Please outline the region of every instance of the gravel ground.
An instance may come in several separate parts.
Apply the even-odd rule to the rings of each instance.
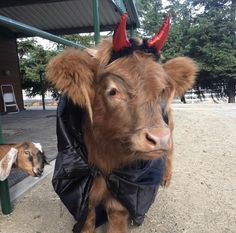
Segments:
[[[163,233],[236,233],[236,130],[236,104],[203,105],[203,104],[188,105],[174,104],[175,129],[174,133],[175,145],[174,170],[173,179],[169,188],[159,190],[156,200],[147,214],[144,224],[140,227],[136,228],[131,228],[131,233],[152,233],[156,232]],[[0,214],[0,233],[70,233],[74,223],[74,220],[63,206],[53,190],[51,184],[51,177],[49,176],[28,192],[14,204],[14,210],[12,214],[5,216]],[[105,232],[101,228],[98,232]]]
[[[9,114],[1,116],[3,133],[4,143],[17,143],[28,140],[41,143],[44,151],[45,151],[46,155],[50,161],[55,158],[56,154],[56,145],[57,141],[56,134],[56,110],[35,111],[37,110],[26,110],[28,111],[23,111],[17,114]]]

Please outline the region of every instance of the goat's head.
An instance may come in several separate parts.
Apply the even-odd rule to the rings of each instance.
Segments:
[[[47,163],[46,158],[43,151],[41,146],[40,143],[26,142],[22,142],[24,143],[16,144],[6,144],[0,145],[1,158],[0,163],[0,180],[4,180],[9,176],[10,172],[11,169],[13,165],[18,168],[28,173],[29,175],[38,177],[42,175],[45,163],[46,165]]]
[[[174,97],[182,95],[185,91],[193,85],[196,72],[196,66],[190,58],[182,57],[175,58],[162,65],[156,61],[160,55],[159,49],[163,46],[163,38],[166,39],[169,23],[169,17],[162,28],[166,32],[161,31],[153,38],[149,40],[145,40],[138,38],[119,40],[119,35],[124,36],[124,33],[120,27],[124,27],[124,16],[116,30],[113,40],[103,40],[94,52],[92,56],[86,51],[81,51],[70,49],[52,59],[48,66],[47,75],[48,79],[57,88],[66,92],[71,99],[77,104],[87,109],[88,115],[88,121],[90,117],[93,135],[98,145],[102,145],[107,150],[109,145],[114,152],[110,154],[114,154],[125,149],[125,154],[134,155],[135,158],[149,159],[156,158],[164,152],[172,149],[172,140],[171,133],[173,128],[173,124],[170,111],[170,104]],[[119,43],[119,46],[114,46],[114,43]]]
[[[29,142],[25,142],[19,145],[15,148],[18,150],[17,158],[15,163],[17,167],[23,170],[29,174],[29,175],[38,177],[42,175],[45,163],[47,163],[46,160],[42,147],[40,143]]]

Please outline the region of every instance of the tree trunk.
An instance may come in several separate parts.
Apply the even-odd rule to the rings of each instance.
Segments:
[[[229,100],[228,98],[228,103],[235,103],[235,91],[236,91],[235,89],[236,81],[235,79],[231,79],[230,81],[229,79],[228,86],[228,94]]]

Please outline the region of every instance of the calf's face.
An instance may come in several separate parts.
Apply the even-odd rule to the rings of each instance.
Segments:
[[[191,59],[184,57],[180,57],[173,59],[162,65],[156,62],[153,56],[140,51],[136,51],[128,56],[120,58],[109,63],[109,55],[113,46],[106,41],[98,49],[96,57],[90,56],[86,51],[68,50],[51,60],[48,66],[47,75],[49,81],[57,88],[64,91],[75,103],[87,109],[88,117],[95,141],[94,147],[98,147],[101,145],[114,146],[113,151],[122,147],[127,155],[132,154],[143,159],[151,159],[159,156],[166,151],[171,150],[172,146],[172,132],[173,126],[170,108],[170,103],[175,96],[182,95],[186,90],[192,86],[195,78],[196,71],[196,67],[194,63]]]
[[[109,65],[100,73],[96,79],[95,94],[92,107],[93,113],[93,128],[94,134],[99,135],[110,141],[115,141],[123,146],[127,147],[130,153],[136,153],[136,156],[140,156],[145,159],[159,156],[164,151],[171,149],[171,130],[163,118],[163,115],[166,114],[166,106],[171,96],[165,97],[165,91],[169,93],[170,85],[167,75],[160,64],[154,61],[152,57],[143,55],[138,53],[129,57],[120,59],[115,61]]]

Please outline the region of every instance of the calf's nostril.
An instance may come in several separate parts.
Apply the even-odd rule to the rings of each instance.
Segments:
[[[155,146],[157,143],[155,139],[151,134],[147,133],[146,134],[146,138],[148,142]]]

